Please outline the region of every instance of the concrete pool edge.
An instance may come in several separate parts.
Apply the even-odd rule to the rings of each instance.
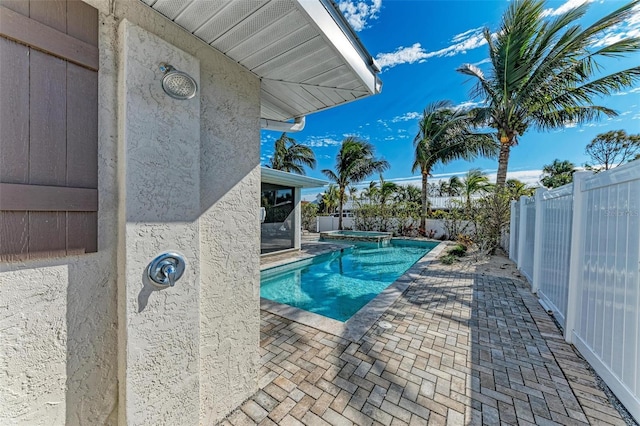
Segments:
[[[409,268],[406,272],[358,311],[347,322],[342,322],[317,314],[266,299],[260,297],[260,308],[265,311],[336,336],[355,342],[359,341],[387,310],[421,274],[428,265],[439,256],[446,246],[443,242],[438,242],[438,244]]]

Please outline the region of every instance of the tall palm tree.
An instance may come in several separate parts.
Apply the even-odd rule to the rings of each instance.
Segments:
[[[446,189],[448,197],[449,196],[460,196],[463,188],[463,183],[459,177],[457,176],[451,176],[447,182]]]
[[[567,160],[563,160],[555,159],[552,164],[546,165],[543,166],[543,176],[541,179],[541,183],[548,188],[556,188],[567,184],[573,182],[573,175],[576,171],[575,166],[573,163]]]
[[[398,185],[392,182],[388,182],[384,180],[383,176],[381,174],[380,179],[380,188],[379,192],[380,196],[380,204],[382,205],[386,204],[387,200],[398,190]]]
[[[510,196],[510,198],[514,200],[518,200],[522,196],[532,196],[535,192],[535,188],[529,187],[523,182],[517,179],[508,179],[506,182],[506,187]]]
[[[449,195],[449,191],[448,182],[447,180],[440,179],[442,180],[439,180],[436,188],[438,197],[443,197]]]
[[[640,79],[640,66],[602,76],[598,60],[604,57],[617,57],[640,50],[640,37],[630,37],[600,46],[608,31],[631,17],[640,1],[634,0],[584,29],[575,22],[584,16],[588,8],[587,2],[556,17],[546,16],[543,0],[515,0],[508,7],[502,18],[499,30],[492,34],[489,29],[484,29],[484,37],[489,47],[490,69],[488,75],[474,65],[464,64],[457,71],[474,78],[477,84],[472,94],[483,99],[486,104],[473,110],[479,122],[496,130],[501,144],[496,184],[499,189],[505,186],[510,149],[518,143],[518,138],[531,127],[541,130],[562,128],[570,123],[580,124],[605,116],[617,116],[615,110],[593,104],[600,96],[612,94],[632,85]]]
[[[349,194],[349,198],[354,201],[357,199],[358,188],[354,185],[352,185],[348,188]]]
[[[395,201],[399,202],[420,203],[421,201],[421,190],[417,186],[410,184],[406,185],[398,185],[396,192]],[[431,188],[431,183],[429,187]]]
[[[343,141],[339,152],[336,157],[336,162],[335,171],[328,169],[321,170],[325,175],[337,184],[339,195],[339,229],[342,230],[342,219],[346,188],[353,184],[361,181],[375,172],[382,172],[389,168],[389,163],[385,160],[376,159],[374,156],[374,146],[367,142],[353,137],[347,137]]]
[[[377,182],[373,181],[370,181],[369,186],[369,187],[364,190],[362,194],[362,195],[368,199],[368,204],[372,204],[373,202],[377,200],[379,193],[379,189],[377,186]]]
[[[304,165],[313,169],[316,165],[316,161],[314,152],[310,147],[297,143],[295,139],[290,137],[284,132],[275,142],[274,147],[274,153],[271,158],[269,166],[270,168],[298,174],[305,175]]]
[[[470,160],[480,155],[492,156],[497,152],[497,147],[495,142],[489,135],[473,133],[471,129],[473,122],[473,117],[464,111],[453,107],[450,101],[438,101],[430,104],[426,107],[419,123],[419,130],[414,139],[415,155],[412,171],[420,170],[422,181],[422,210],[420,228],[423,233],[426,227],[426,219],[428,208],[427,192],[428,186],[428,178],[433,167],[439,162],[444,164],[453,160],[462,158]]]
[[[475,194],[481,192],[488,192],[492,186],[489,181],[488,177],[479,169],[470,169],[462,180],[462,193],[465,198],[465,203],[467,212],[470,212],[471,208],[471,197]]]
[[[336,185],[330,184],[325,192],[322,196],[322,202],[324,205],[326,214],[331,213],[337,207],[338,203],[339,194]]]

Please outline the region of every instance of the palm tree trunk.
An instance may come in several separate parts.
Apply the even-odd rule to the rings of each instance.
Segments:
[[[505,187],[507,170],[510,150],[512,143],[512,139],[507,142],[500,143],[500,150],[498,162],[498,167],[496,183],[496,192],[498,192]]]
[[[340,187],[339,198],[339,230],[343,230],[343,209],[344,193],[344,189]]]
[[[427,183],[428,177],[428,171],[422,171],[422,192],[421,196],[422,206],[422,212],[420,220],[420,226],[419,231],[422,236],[426,235],[426,219],[428,206],[427,197],[427,193],[428,187]]]

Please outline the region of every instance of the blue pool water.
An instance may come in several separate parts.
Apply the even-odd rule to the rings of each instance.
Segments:
[[[344,322],[348,319],[403,274],[416,262],[439,243],[402,240],[392,240],[390,245],[381,247],[373,243],[357,242],[353,248],[346,249],[341,252],[335,252],[261,271],[261,297],[280,303],[292,306]]]

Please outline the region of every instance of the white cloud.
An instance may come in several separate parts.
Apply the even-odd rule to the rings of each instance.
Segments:
[[[381,53],[376,56],[376,62],[381,69],[387,67],[392,67],[399,64],[409,63],[410,64],[417,62],[424,62],[427,57],[427,52],[422,48],[420,43],[416,43],[409,47],[400,47],[396,49],[396,51],[389,53]]]
[[[377,122],[379,124],[385,128],[386,130],[390,130],[389,126],[387,122],[381,119],[378,119]]]
[[[400,122],[404,122],[412,120],[418,119],[421,117],[421,113],[417,112],[408,112],[404,114],[403,115],[394,117],[391,121],[391,122],[395,123]]]
[[[507,179],[517,179],[530,186],[540,186],[539,180],[543,170],[522,170],[520,171],[509,171],[507,174]],[[411,185],[421,186],[421,176],[409,176],[400,178],[390,179],[386,180],[401,185]],[[433,174],[429,179],[429,183],[436,183],[441,180],[447,180],[453,176],[463,177],[468,171],[462,171],[460,172]],[[484,171],[491,182],[495,182],[497,177],[497,172],[495,170],[484,170]]]
[[[619,92],[612,94],[615,96],[622,96],[635,93],[640,93],[640,87],[635,87],[637,88],[633,88],[626,92]]]
[[[542,14],[544,16],[557,16],[567,12],[576,8],[582,5],[582,4],[591,2],[594,0],[567,0],[566,2],[557,8],[553,9],[554,8],[545,9]]]
[[[612,27],[603,34],[600,39],[596,40],[592,47],[603,47],[627,38],[640,37],[640,4],[632,9],[633,13],[623,22],[619,25]],[[592,2],[595,0],[568,0],[556,9],[551,8],[543,11],[543,16],[557,16],[567,12],[583,4]]]
[[[491,63],[491,59],[490,58],[486,58],[482,60],[472,64],[472,65],[477,66],[479,66],[487,63]]]
[[[310,147],[330,147],[337,146],[341,145],[342,141],[336,139],[332,136],[310,136],[304,141],[300,143]]]
[[[368,27],[368,21],[377,19],[382,5],[382,0],[343,0],[338,3],[338,7],[355,31],[361,31]]]
[[[603,36],[592,45],[595,47],[599,47],[606,46],[627,38],[640,37],[640,5],[637,5],[632,9],[633,13],[624,21],[620,24],[611,28],[605,32]]]
[[[479,102],[471,101],[466,101],[459,104],[454,107],[457,110],[467,110],[480,106],[484,104],[484,102],[478,101]]]
[[[386,53],[379,53],[376,57],[376,61],[380,68],[390,68],[396,65],[407,63],[411,64],[416,62],[421,63],[432,57],[448,57],[460,54],[464,54],[468,51],[482,46],[487,43],[483,34],[482,28],[475,28],[456,35],[452,38],[449,46],[439,50],[429,52],[424,49],[420,43],[416,43],[409,47],[399,47],[394,52]]]

